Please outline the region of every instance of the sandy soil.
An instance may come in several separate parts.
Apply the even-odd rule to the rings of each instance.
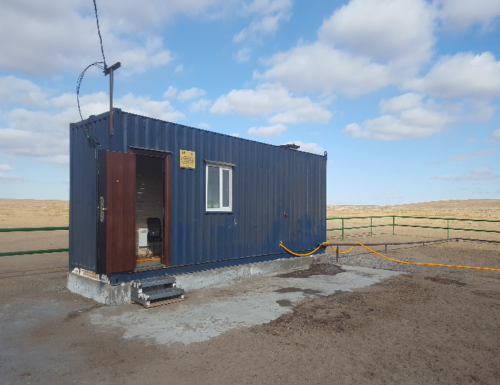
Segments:
[[[90,321],[90,315],[101,309],[100,305],[69,292],[65,287],[66,253],[0,258],[0,384],[65,384],[70,383],[135,384],[139,383],[214,384],[304,384],[500,384],[500,273],[494,272],[396,264],[356,248],[352,253],[340,256],[339,264],[311,268],[310,274],[342,274],[342,265],[355,265],[407,272],[376,285],[337,295],[300,302],[284,315],[267,324],[233,330],[204,342],[183,345],[179,343],[167,346],[136,339],[126,339],[114,329],[97,328]],[[471,242],[452,242],[428,246],[389,246],[389,257],[407,261],[448,263],[500,268],[500,246]],[[425,233],[393,234],[375,232],[373,238],[365,234],[349,235],[351,240],[376,241],[428,239]],[[453,213],[455,217],[498,219],[481,206],[491,201],[472,202],[461,204],[461,211]],[[341,213],[369,215],[379,208],[350,209]],[[408,204],[402,212],[435,212],[434,208],[410,209]],[[226,288],[215,295],[231,295],[231,288]],[[441,202],[442,210],[452,210],[452,205]],[[162,313],[168,307],[147,310]],[[330,250],[332,262],[335,254]],[[383,246],[375,249],[383,252]]]
[[[339,218],[371,216],[412,216],[442,218],[500,220],[500,200],[492,199],[488,200],[453,200],[390,206],[327,206],[327,218]],[[446,229],[439,230],[433,229],[399,227],[395,226],[395,234],[401,237],[395,242],[425,239],[436,239],[447,238],[448,234]],[[450,228],[462,228],[500,231],[500,222],[495,223],[449,220]],[[482,232],[450,230],[450,237],[457,237],[496,240],[500,240],[500,234]],[[443,227],[448,227],[448,222],[444,220],[414,219],[396,218],[394,223],[398,224]],[[385,227],[373,227],[373,235],[377,236],[392,235],[393,229],[393,222],[392,218],[373,218],[373,225],[390,225]],[[371,228],[344,230],[344,240],[368,236]],[[344,219],[344,227],[370,226],[370,218],[364,219]],[[341,219],[327,220],[327,228],[342,228]],[[328,240],[341,239],[342,232],[338,230],[328,232]]]
[[[69,201],[61,201],[14,199],[0,199],[0,228],[33,227],[60,227],[69,226]]]

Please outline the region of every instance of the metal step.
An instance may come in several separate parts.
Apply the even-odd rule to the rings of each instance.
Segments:
[[[135,300],[134,298],[145,300],[151,300],[166,299],[184,294],[184,290],[179,288],[173,287],[168,288],[163,288],[155,290],[154,289],[150,290],[145,290],[134,288],[132,288],[131,293],[131,298],[134,302]]]
[[[166,275],[167,276],[157,277],[147,278],[138,280],[134,280],[132,284],[132,287],[139,288],[143,288],[162,285],[174,284],[176,280],[175,277],[170,276]]]

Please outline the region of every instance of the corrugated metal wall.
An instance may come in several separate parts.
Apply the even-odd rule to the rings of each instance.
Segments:
[[[115,134],[111,137],[108,132],[108,113],[91,119],[90,135],[102,144],[100,149],[123,152],[128,152],[128,146],[140,147],[159,150],[172,151],[172,266],[182,266],[231,259],[281,254],[280,241],[294,251],[311,250],[326,239],[326,157],[265,144],[126,113],[116,109],[115,114]],[[95,150],[86,136],[82,124],[71,124],[70,265],[92,269],[95,258],[95,223],[97,219],[96,174]],[[206,213],[205,208],[205,160],[233,163],[233,213]],[[196,152],[196,170],[181,169],[179,163],[179,153],[181,149]]]

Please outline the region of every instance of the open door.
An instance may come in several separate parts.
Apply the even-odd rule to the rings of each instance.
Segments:
[[[135,270],[136,250],[136,158],[135,154],[99,150],[98,155],[98,200],[97,269],[97,274],[106,274],[120,272],[131,271]]]

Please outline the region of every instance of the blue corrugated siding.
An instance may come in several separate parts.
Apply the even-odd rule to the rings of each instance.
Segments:
[[[108,133],[108,113],[92,118],[90,133],[101,145],[100,149],[112,151],[128,152],[128,146],[132,146],[160,150],[172,151],[172,208],[171,219],[172,237],[171,266],[183,266],[223,260],[282,254],[280,242],[295,251],[311,250],[326,239],[326,157],[269,145],[144,117],[115,110],[115,134],[111,137]],[[95,263],[97,208],[97,181],[95,152],[86,137],[81,124],[72,124],[71,128],[70,237],[70,265],[84,267],[94,271]],[[236,164],[233,170],[233,213],[205,213],[205,159]],[[180,169],[179,154],[181,149],[196,152],[196,170]]]

